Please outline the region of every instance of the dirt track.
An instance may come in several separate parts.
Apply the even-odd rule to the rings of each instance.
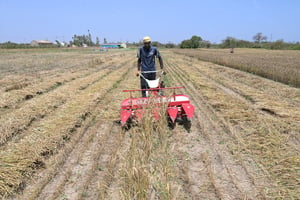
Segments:
[[[296,169],[300,161],[289,161],[288,158],[299,158],[300,106],[300,90],[243,72],[165,51],[162,53],[169,82],[176,86],[183,85],[187,88],[181,91],[189,96],[196,111],[191,132],[187,133],[185,129],[179,125],[170,133],[166,141],[168,147],[167,152],[172,163],[170,169],[170,195],[164,198],[162,194],[149,195],[151,199],[269,199],[300,195],[299,189],[295,185],[284,187],[283,180],[290,179],[288,170],[284,176],[278,167],[286,162]],[[23,141],[42,124],[56,122],[55,115],[62,115],[68,107],[68,102],[75,98],[83,100],[74,106],[82,105],[86,110],[82,110],[81,121],[77,121],[73,127],[72,134],[68,134],[64,144],[45,157],[41,166],[37,168],[31,179],[26,178],[26,185],[21,193],[12,198],[17,199],[122,199],[124,177],[123,172],[136,129],[135,127],[124,133],[114,121],[118,119],[119,103],[128,96],[120,91],[124,89],[139,87],[139,81],[134,75],[136,63],[134,52],[126,52],[116,58],[112,57],[112,64],[92,73],[102,73],[104,69],[106,74],[97,76],[90,74],[92,78],[84,79],[79,75],[70,79],[64,83],[64,87],[73,84],[79,88],[72,91],[70,86],[70,94],[60,97],[62,101],[57,101],[57,105],[46,111],[41,110],[43,117],[36,117],[33,121],[27,121],[26,127],[18,131],[16,140],[14,134],[6,140],[7,144],[2,147],[4,153],[12,144],[17,146]],[[25,102],[19,101],[19,108],[26,106],[31,107]],[[54,94],[60,87],[47,92]],[[8,116],[10,111],[2,112]],[[73,82],[82,78],[78,83]],[[40,116],[40,112],[35,115]]]

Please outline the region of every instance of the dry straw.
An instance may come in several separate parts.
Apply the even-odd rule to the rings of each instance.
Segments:
[[[150,102],[144,109],[143,117],[141,123],[136,127],[129,130],[129,134],[131,135],[132,139],[127,157],[123,158],[126,162],[122,170],[123,184],[122,183],[121,195],[123,199],[174,199],[174,189],[171,182],[172,172],[171,157],[169,147],[169,140],[168,140],[170,133],[168,129],[168,121],[166,115],[166,104],[157,105],[154,100],[157,97],[150,97]],[[153,116],[153,110],[157,109],[161,119],[157,121]]]
[[[241,79],[227,80],[227,70],[232,71],[223,67],[223,73],[220,73],[220,77],[208,76],[208,68],[212,71],[220,70],[220,66],[208,65],[198,65],[197,59],[190,58],[188,65],[185,63],[187,58],[183,56],[181,60],[176,55],[177,61],[173,67],[185,74],[188,74],[188,78],[211,107],[216,119],[219,123],[233,131],[230,136],[232,141],[229,146],[234,154],[241,159],[249,157],[254,159],[259,170],[264,170],[264,175],[252,173],[253,179],[260,179],[262,175],[267,179],[272,179],[271,188],[264,187],[263,190],[268,198],[274,198],[283,199],[287,198],[296,199],[300,196],[299,185],[299,168],[300,164],[299,143],[299,134],[300,130],[299,119],[299,108],[293,95],[295,88],[291,88],[258,78],[254,78],[244,75],[243,83]],[[273,88],[278,88],[277,92],[280,93],[280,89],[291,91],[290,96],[286,96],[286,92],[283,90],[282,98],[275,98],[271,96],[272,92],[266,90],[264,94],[264,88]],[[245,92],[252,95],[249,97],[240,95],[229,88],[238,83],[240,84],[238,92]],[[260,85],[260,92],[258,92],[257,85]],[[223,85],[228,86],[225,90]],[[180,66],[180,70],[177,66]]]
[[[218,64],[223,65],[241,70],[259,75],[270,79],[298,87],[300,87],[300,55],[299,51],[287,50],[268,50],[246,49],[236,49],[234,54],[230,54],[229,50],[213,49],[202,49],[200,50],[175,50],[176,53],[181,54],[202,60],[212,62]]]
[[[11,194],[22,187],[24,183],[25,177],[30,176],[36,169],[44,166],[44,159],[56,153],[58,149],[62,148],[66,142],[68,142],[70,138],[73,134],[91,114],[97,104],[97,99],[100,98],[114,87],[114,84],[120,80],[124,74],[128,72],[128,68],[121,67],[90,86],[86,89],[82,90],[66,103],[54,113],[45,118],[29,128],[24,132],[24,136],[21,140],[6,147],[6,149],[0,153],[0,179],[1,181],[0,196],[6,196]]]

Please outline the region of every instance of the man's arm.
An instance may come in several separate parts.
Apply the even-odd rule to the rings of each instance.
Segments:
[[[163,60],[161,56],[159,56],[158,58],[159,60],[161,70],[162,69],[164,68]]]
[[[141,58],[138,58],[137,63],[137,70],[140,71],[141,67]]]
[[[139,76],[141,69],[141,58],[138,58],[137,63],[137,69],[136,76]]]
[[[137,59],[138,57],[137,64],[137,69],[136,76],[139,76],[139,74],[141,70],[141,56],[140,58],[141,54],[141,50],[139,47],[137,54]]]
[[[163,69],[164,67],[163,60],[158,49],[156,49],[156,55],[158,59],[160,64],[160,68]]]

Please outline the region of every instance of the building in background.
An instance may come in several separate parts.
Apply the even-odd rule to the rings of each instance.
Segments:
[[[127,48],[127,47],[126,43],[108,43],[106,44],[101,44],[100,47],[102,49],[116,49],[123,48]]]
[[[47,40],[33,40],[30,45],[33,46],[49,46],[53,45],[53,43]]]

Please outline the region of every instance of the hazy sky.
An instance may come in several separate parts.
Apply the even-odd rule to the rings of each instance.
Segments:
[[[91,33],[94,41],[97,35],[100,39],[101,44],[104,37],[109,42],[123,41],[136,42],[140,40],[143,36],[148,35],[155,41],[179,43],[185,39],[189,39],[193,35],[201,36],[204,40],[208,40],[214,43],[219,43],[228,36],[251,41],[253,36],[260,31],[270,40],[274,41],[279,39],[283,39],[288,42],[293,42],[300,41],[300,0],[147,0],[71,0],[0,0],[0,42],[10,41],[20,43],[26,43],[36,39],[55,41],[60,40],[70,41],[74,34],[80,35]]]

